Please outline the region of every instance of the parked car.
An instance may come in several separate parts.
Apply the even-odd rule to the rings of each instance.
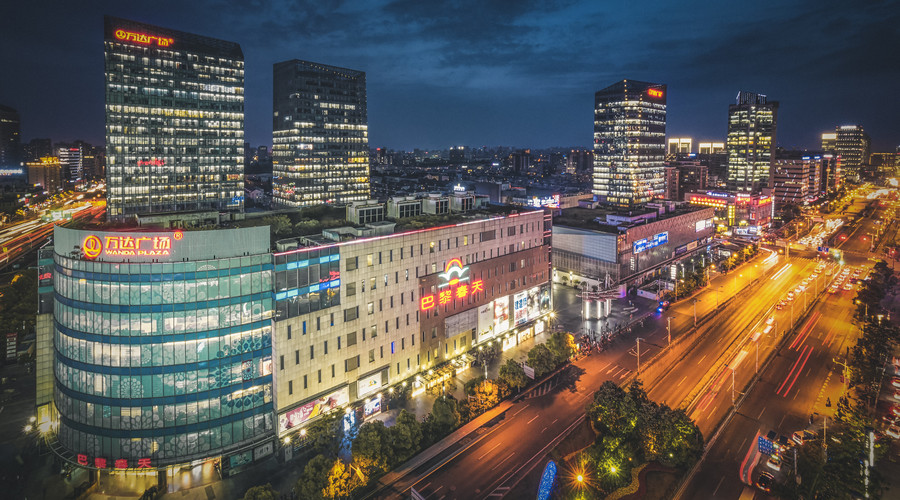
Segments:
[[[806,430],[797,431],[792,434],[792,440],[799,445],[803,445],[807,441],[816,437],[818,435],[814,432]]]
[[[897,388],[900,388],[900,378],[894,377],[891,381],[891,385]]]
[[[782,458],[777,454],[772,454],[767,462],[767,466],[772,469],[776,471],[781,471]]]

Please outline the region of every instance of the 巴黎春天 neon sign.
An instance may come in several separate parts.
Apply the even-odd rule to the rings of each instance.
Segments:
[[[125,41],[129,41],[146,45],[153,45],[154,41],[159,47],[168,47],[174,43],[174,39],[141,33],[129,31],[121,29],[117,29],[114,33],[115,38]]]
[[[170,256],[173,240],[181,240],[184,233],[176,232],[171,236],[108,236],[101,237],[93,234],[86,236],[82,242],[82,252],[87,259],[94,259],[102,255],[112,256],[139,257]]]
[[[424,296],[420,299],[420,310],[425,311],[433,308],[437,305],[446,305],[457,299],[464,299],[479,292],[484,292],[484,285],[483,280],[473,281],[469,284],[468,270],[468,266],[464,266],[461,259],[455,258],[449,261],[445,268],[445,272],[438,274],[445,281],[439,285],[440,291],[436,294]]]

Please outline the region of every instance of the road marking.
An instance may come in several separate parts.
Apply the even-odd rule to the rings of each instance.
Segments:
[[[757,420],[760,420],[766,408],[766,406],[764,406],[759,415],[757,418]]]
[[[491,471],[495,470],[498,467],[511,458],[515,455],[515,452],[511,452],[506,458],[499,462],[498,461],[492,469],[491,467]]]
[[[626,376],[631,373],[631,370],[627,370],[620,375],[619,376],[620,379],[624,378]]]
[[[530,404],[531,403],[529,403],[524,406],[524,407],[513,414],[513,416],[516,416],[527,408]]]
[[[617,364],[615,367],[614,365],[612,369],[611,367],[608,371],[606,371],[607,376],[608,375],[616,368],[617,368]]]
[[[483,455],[478,458],[478,460],[480,460],[484,458],[484,457],[495,449],[501,444],[499,443],[495,444],[490,450],[486,451]]]
[[[725,478],[725,476],[722,476],[722,477],[718,483],[712,495],[715,496],[718,491],[719,488],[723,482]]]
[[[784,421],[787,415],[788,414],[784,414],[783,417],[779,423],[777,427],[780,428],[781,428]]]
[[[551,421],[551,424],[549,425],[551,425],[555,424],[558,420],[558,418],[556,419],[554,419],[552,423]]]
[[[541,432],[541,433],[545,432],[548,428],[549,427],[544,427]]]
[[[708,354],[704,354],[704,356],[700,358],[700,360],[696,363],[699,365],[700,365],[707,355]]]
[[[687,376],[686,374],[679,382],[676,386],[676,387],[680,387],[681,384],[686,380]]]
[[[529,424],[531,423],[541,415],[538,415],[540,414],[536,415],[531,419],[526,423]]]

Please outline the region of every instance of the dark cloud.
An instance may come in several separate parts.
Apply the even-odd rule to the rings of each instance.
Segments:
[[[244,49],[246,64],[246,124],[248,141],[257,144],[271,141],[271,64],[295,57],[367,71],[371,144],[398,148],[504,144],[526,146],[587,145],[591,142],[593,92],[625,77],[669,84],[669,133],[705,139],[723,139],[728,105],[741,88],[762,93],[780,101],[779,144],[816,147],[818,134],[840,123],[861,122],[882,150],[900,143],[900,100],[889,94],[900,76],[900,9],[897,2],[765,1],[755,3],[682,1],[451,1],[391,0],[326,2],[307,0],[244,1],[202,0],[141,3],[117,1],[84,3],[18,2],[2,28],[0,101],[21,110],[26,138],[48,136],[57,139],[85,138],[101,144],[103,139],[102,17],[104,13],[239,42]]]

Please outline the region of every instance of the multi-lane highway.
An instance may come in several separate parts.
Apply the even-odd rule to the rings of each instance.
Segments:
[[[513,405],[498,422],[469,436],[454,458],[442,464],[428,463],[382,493],[384,498],[407,494],[410,486],[427,498],[441,499],[464,498],[495,498],[505,496],[524,476],[538,474],[557,438],[577,424],[592,393],[606,380],[624,383],[634,376],[637,369],[636,337],[642,338],[640,354],[645,364],[667,343],[667,318],[672,315],[673,342],[683,336],[698,337],[698,341],[684,361],[665,368],[658,379],[646,380],[649,394],[653,399],[677,406],[701,388],[700,383],[720,369],[720,354],[741,343],[745,334],[795,282],[800,280],[803,270],[815,265],[811,257],[796,257],[788,261],[773,252],[766,251],[752,262],[731,274],[714,278],[710,287],[696,296],[697,317],[710,316],[698,330],[693,329],[695,303],[690,300],[677,304],[663,315],[654,315],[646,320],[644,326],[617,340],[608,351],[581,359],[573,365],[578,377],[548,390],[540,390],[537,397],[525,399]],[[708,427],[713,426],[718,411],[726,411],[731,401],[729,391],[728,404],[721,408],[705,407],[702,411],[710,415]],[[722,304],[722,309],[713,316],[717,301]],[[681,342],[693,342],[693,338],[684,338]],[[736,290],[738,297],[729,301]]]
[[[847,348],[853,344],[858,333],[854,318],[856,287],[846,291],[842,285],[836,293],[825,293],[820,301],[782,344],[782,348],[762,374],[739,408],[712,445],[700,466],[682,491],[680,498],[768,498],[767,494],[754,488],[760,472],[767,471],[774,474],[777,481],[794,480],[790,454],[780,472],[767,466],[767,457],[757,451],[757,438],[773,429],[777,434],[788,436],[797,430],[814,429],[821,434],[827,418],[831,418],[843,384],[841,362],[845,361]],[[880,213],[876,212],[861,220],[839,243],[847,269],[871,268],[868,252],[872,244],[871,233],[877,230]],[[851,217],[865,208],[867,200],[859,199],[854,202],[846,215]],[[847,284],[853,275],[851,270],[841,283]]]

